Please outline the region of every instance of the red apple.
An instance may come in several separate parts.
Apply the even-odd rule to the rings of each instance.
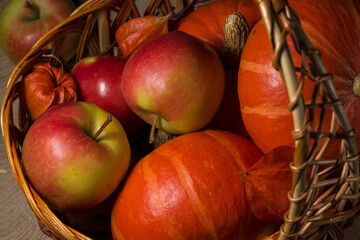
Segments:
[[[91,56],[83,59],[75,65],[71,72],[78,84],[78,100],[95,104],[102,108],[106,111],[110,113],[118,119],[124,128],[129,138],[135,133],[146,123],[132,111],[127,104],[121,92],[121,87],[122,73],[127,60],[125,57],[117,56]]]
[[[44,0],[40,1],[30,0],[11,0],[5,7],[0,17],[0,46],[4,52],[12,62],[16,63],[20,61],[24,55],[28,52],[38,39],[46,33],[71,14],[75,9],[74,3],[70,0]],[[78,41],[78,35],[71,35],[66,38],[60,55],[66,59],[70,59],[75,53]]]
[[[53,106],[37,119],[30,128],[25,137],[23,145],[22,156],[24,170],[31,184],[49,205],[59,210],[79,210],[93,207],[107,198],[117,187],[127,172],[130,160],[130,147],[124,129],[115,117],[96,137],[97,132],[101,129],[110,114],[94,104],[82,102],[67,102]]]
[[[157,120],[157,127],[171,133],[181,134],[198,130],[207,125],[214,116],[218,109],[222,100],[224,91],[225,80],[223,67],[215,51],[196,38],[186,33],[178,31],[173,31],[164,34],[156,38],[149,41],[137,49],[130,57],[124,69],[121,86],[124,97],[131,109],[149,124],[153,124]]]

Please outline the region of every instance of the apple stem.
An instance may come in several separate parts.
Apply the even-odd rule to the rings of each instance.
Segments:
[[[155,140],[155,130],[157,123],[159,119],[159,117],[157,114],[152,125],[150,133],[149,142],[151,144],[153,144]]]
[[[106,127],[112,120],[112,116],[110,115],[108,115],[105,121],[101,126],[97,132],[95,134],[93,138],[94,139],[96,139]]]
[[[35,7],[28,1],[25,1],[24,6],[24,8],[28,8],[32,11],[34,15],[34,19],[39,19],[40,17],[39,9]]]
[[[52,54],[44,54],[41,56],[46,57],[53,58],[57,60],[60,64],[61,68],[61,73],[59,79],[61,80],[64,74],[64,69],[63,64],[59,58]]]

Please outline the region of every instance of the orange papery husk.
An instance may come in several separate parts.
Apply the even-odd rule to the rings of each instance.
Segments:
[[[281,146],[266,154],[245,173],[244,174],[246,194],[251,209],[254,215],[260,220],[266,222],[281,222],[285,213],[289,208],[289,202],[287,195],[291,188],[292,172],[289,166],[293,159],[294,149],[286,146]]]
[[[146,42],[156,37],[168,32],[168,23],[169,15],[161,16],[150,15],[142,17],[135,18],[125,23],[118,28],[115,35],[116,40],[121,51],[123,56],[127,57],[131,55],[136,49]]]
[[[54,105],[64,102],[73,101],[77,101],[77,86],[76,82],[71,74],[66,72],[61,68],[55,67],[48,63],[36,65],[29,74],[25,76],[20,84],[19,94],[19,98],[22,105],[30,114],[31,120],[35,120],[49,108]]]

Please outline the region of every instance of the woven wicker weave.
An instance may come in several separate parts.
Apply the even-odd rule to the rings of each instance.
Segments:
[[[289,192],[290,208],[284,218],[285,222],[280,231],[280,239],[297,239],[301,238],[320,239],[327,237],[331,239],[342,239],[343,235],[341,228],[348,220],[359,212],[359,166],[358,153],[355,141],[355,135],[349,124],[343,109],[341,101],[338,97],[331,82],[332,75],[328,73],[320,58],[320,54],[312,45],[300,25],[300,21],[294,11],[287,5],[285,1],[279,0],[270,5],[269,1],[258,1],[262,16],[267,25],[267,31],[274,53],[273,66],[283,74],[281,74],[288,88],[290,102],[288,108],[293,112],[294,124],[293,138],[295,138],[296,150],[291,168],[293,172],[293,189]],[[318,137],[321,131],[311,132],[310,130],[314,122],[316,107],[325,111],[328,105],[334,110],[332,125],[327,134],[329,143],[337,134],[341,134],[342,146],[340,155],[343,159],[328,160],[330,165],[326,170],[319,171],[321,163],[315,159],[321,159],[326,149],[326,143],[316,156]],[[287,46],[286,37],[290,33],[296,46],[301,46],[296,50],[310,61],[307,65],[305,60],[299,70],[301,74],[298,81],[295,76],[296,68],[289,63],[291,57]],[[305,77],[311,78],[317,85],[314,89],[314,96],[321,96],[322,102],[315,102],[315,97],[311,103],[305,105],[302,98],[302,90]],[[330,174],[337,170],[336,164],[342,165],[342,173],[340,177],[333,179],[329,179]],[[308,167],[312,169],[311,180],[306,187],[306,171]],[[335,132],[335,125],[339,125],[343,132],[339,133]],[[326,186],[330,187],[325,193],[317,195]],[[310,139],[314,139],[314,143],[310,147]],[[310,63],[314,67],[309,71]],[[306,116],[306,108],[310,114]],[[346,209],[346,204],[351,207]],[[325,91],[319,91],[321,87]]]
[[[259,4],[259,9],[266,24],[268,33],[274,52],[274,67],[281,72],[284,80],[289,89],[289,96],[291,100],[289,110],[293,112],[295,127],[293,134],[296,145],[294,160],[291,166],[293,173],[293,186],[289,192],[290,208],[284,218],[284,223],[279,231],[273,234],[270,239],[337,239],[341,239],[343,235],[342,229],[353,220],[360,213],[359,172],[359,160],[353,132],[344,113],[343,107],[331,83],[331,76],[323,65],[317,51],[313,47],[300,27],[299,20],[285,0],[272,1],[264,0],[254,0]],[[130,19],[144,15],[163,15],[172,14],[172,19],[180,18],[184,13],[192,10],[194,2],[177,0],[173,3],[168,0],[151,0],[145,13],[140,13],[133,0],[89,0],[75,10],[73,14],[49,32],[37,42],[29,52],[16,66],[9,79],[1,111],[1,127],[10,163],[15,177],[20,187],[37,217],[43,231],[54,239],[92,239],[64,224],[39,196],[29,184],[23,174],[20,161],[21,157],[21,145],[29,123],[28,117],[17,101],[18,83],[26,71],[36,64],[47,60],[41,55],[50,52],[57,56],[64,37],[72,33],[77,33],[81,35],[75,61],[67,63],[69,68],[84,57],[90,55],[99,55],[116,50],[114,34],[119,26]],[[321,172],[318,167],[321,163],[315,161],[315,154],[307,154],[311,148],[311,153],[316,152],[310,144],[310,139],[316,139],[317,133],[310,131],[315,108],[325,108],[329,106],[334,109],[333,123],[343,129],[343,133],[335,133],[333,129],[329,129],[329,139],[335,136],[343,138],[341,153],[342,159],[328,160],[329,164],[342,168],[342,173],[340,177],[333,179],[326,178],[335,169],[331,167]],[[318,69],[310,71],[307,65],[302,66],[300,79],[296,79],[295,68],[291,63],[291,58],[285,40],[287,33],[297,37],[294,41],[301,41],[299,54],[304,54]],[[327,90],[319,92],[315,87],[315,94],[325,94],[329,102],[304,104],[301,91],[305,76],[312,76],[317,85]],[[309,166],[313,169],[310,184],[306,185],[306,171]],[[109,11],[113,17],[111,22],[98,21]],[[318,196],[316,189],[325,187],[327,191]],[[54,43],[52,50],[40,50],[50,43]],[[100,236],[101,239],[111,239],[111,236]],[[101,27],[96,27],[98,22],[102,23]]]

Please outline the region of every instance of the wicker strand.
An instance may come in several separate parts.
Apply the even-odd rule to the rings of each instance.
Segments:
[[[290,208],[284,218],[284,224],[281,229],[278,239],[321,239],[325,236],[332,238],[337,237],[336,231],[332,231],[332,225],[344,222],[351,218],[358,211],[350,212],[344,210],[350,201],[354,210],[358,202],[359,184],[359,169],[358,156],[354,134],[345,116],[341,101],[337,96],[331,81],[333,76],[327,72],[320,59],[321,54],[318,50],[314,49],[300,25],[300,21],[295,13],[289,6],[286,0],[257,0],[266,26],[268,34],[274,53],[273,66],[280,72],[289,93],[290,103],[288,107],[293,113],[293,119],[299,118],[298,122],[294,122],[295,129],[292,133],[296,146],[294,161],[291,166],[293,173],[293,189],[289,192]],[[295,48],[302,57],[302,65],[299,69],[293,65],[289,55],[286,36],[291,35]],[[305,76],[316,83],[310,104],[303,105],[302,98],[302,92]],[[325,153],[334,139],[343,139],[338,159],[324,159]],[[322,132],[324,115],[330,107],[333,111],[329,132]],[[311,130],[315,118],[315,111],[317,107],[321,109],[315,133]],[[309,183],[305,186],[306,171],[310,166],[312,170]],[[308,156],[305,150],[310,138],[314,140]],[[341,176],[329,179],[339,168],[343,167]],[[300,77],[298,82],[294,76],[294,70],[300,72]],[[333,164],[319,172],[319,165]],[[326,140],[319,150],[318,148],[320,140]],[[320,94],[322,103],[316,103],[316,99]],[[313,68],[309,68],[307,58],[311,63]],[[303,112],[305,108],[308,112],[307,117]],[[321,195],[319,189],[326,189]],[[296,111],[300,112],[301,117],[297,116]],[[347,200],[348,195],[354,198]],[[339,126],[342,131],[338,133]]]

